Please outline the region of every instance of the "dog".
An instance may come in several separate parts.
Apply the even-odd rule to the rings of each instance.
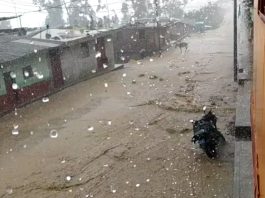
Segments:
[[[179,42],[175,44],[175,48],[177,48],[178,47],[182,53],[182,48],[185,48],[185,53],[187,51],[188,47],[188,43],[186,42]]]

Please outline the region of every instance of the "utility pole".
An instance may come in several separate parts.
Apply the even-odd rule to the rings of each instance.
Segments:
[[[238,36],[237,33],[237,0],[234,0],[234,80],[236,83],[237,79],[238,68],[237,53],[237,46],[238,48],[237,43]]]
[[[159,53],[161,53],[161,49],[160,36],[160,30],[159,15],[159,0],[154,0],[155,8],[156,25],[157,27],[158,41],[158,47]]]

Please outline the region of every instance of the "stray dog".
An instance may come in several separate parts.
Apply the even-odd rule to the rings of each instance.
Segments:
[[[187,51],[188,47],[188,43],[186,42],[179,42],[175,44],[175,48],[177,48],[178,47],[182,53],[182,48],[185,48],[185,53]]]

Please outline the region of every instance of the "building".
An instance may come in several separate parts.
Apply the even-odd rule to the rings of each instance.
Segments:
[[[127,61],[132,58],[137,59],[141,58],[143,56],[148,56],[152,55],[169,47],[171,42],[175,42],[184,38],[189,34],[194,31],[193,26],[179,21],[161,21],[157,28],[157,24],[150,19],[141,19],[133,24],[129,24],[122,27],[114,31],[114,37],[113,35],[115,45],[114,46],[115,61],[119,63],[122,62]]]
[[[42,42],[38,42],[27,44],[27,39],[21,39],[8,41],[2,38],[0,53],[0,62],[1,66],[0,71],[0,112],[4,112],[31,101],[35,98],[41,97],[49,93],[53,86],[53,71],[51,70],[52,64],[49,60],[51,56],[50,54],[54,47],[55,48],[59,46],[55,44],[50,44]]]
[[[12,40],[2,39],[0,51],[0,114],[6,112],[61,89],[96,75],[102,74],[114,68],[114,53],[111,35],[109,31],[93,32],[77,35],[71,30],[45,30],[31,37],[17,38]]]
[[[60,47],[58,53],[60,57],[60,61],[63,78],[65,86],[73,84],[79,81],[109,70],[114,67],[114,54],[112,36],[111,31],[104,30],[102,31],[95,31],[85,32],[77,30],[67,29],[50,29],[42,32],[33,36],[34,39],[43,40],[50,43],[59,43]]]
[[[159,29],[154,23],[146,24],[137,23],[133,25],[131,24],[122,27],[116,30],[115,30],[113,38],[115,43],[114,47],[115,61],[119,63],[120,62],[128,61],[129,59],[133,58],[137,59],[141,57],[141,51],[145,50],[144,51],[145,55],[151,55],[156,52],[163,49],[167,46],[167,27],[163,25],[159,26]]]

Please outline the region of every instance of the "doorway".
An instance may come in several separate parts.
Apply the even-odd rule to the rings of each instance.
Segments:
[[[5,85],[6,87],[7,96],[7,100],[6,102],[7,106],[10,106],[15,107],[19,102],[19,95],[18,90],[14,89],[13,89],[12,85],[16,83],[16,80],[12,78],[11,79],[10,73],[12,72],[5,72],[7,73],[3,73]]]
[[[106,55],[105,42],[105,41],[104,37],[99,37],[98,39],[97,37],[97,42],[95,48],[96,46],[96,52],[101,54],[99,55],[101,56],[97,57],[97,69],[100,70],[104,68],[103,65],[106,64],[107,66],[108,62],[108,59]]]
[[[53,84],[54,88],[61,88],[64,84],[63,76],[62,72],[60,56],[59,51],[57,49],[49,51],[50,59],[51,63],[51,67],[53,78]]]

